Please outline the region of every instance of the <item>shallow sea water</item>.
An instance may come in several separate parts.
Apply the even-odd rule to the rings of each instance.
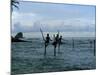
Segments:
[[[62,34],[64,40],[62,40],[63,44],[60,47],[60,52],[58,52],[58,47],[56,50],[57,52],[55,57],[54,54],[54,48],[52,44],[50,43],[47,48],[47,53],[45,57],[44,54],[44,42],[42,38],[41,33],[24,33],[25,40],[32,41],[30,42],[13,42],[11,45],[11,71],[12,75],[19,74],[39,73],[46,72],[52,72],[65,71],[82,70],[86,70],[95,69],[96,67],[96,56],[94,56],[94,51],[96,51],[96,48],[94,47],[95,43],[94,40],[96,40],[94,36],[95,36],[95,33],[77,33],[75,35],[72,34],[74,33],[59,33]],[[50,33],[50,37],[52,38],[51,34],[56,34],[54,33]],[[74,48],[73,45],[73,39],[74,41]],[[88,35],[89,35],[89,37],[85,37]],[[46,33],[43,34],[46,36]],[[12,35],[15,36],[15,34]],[[75,37],[73,37],[74,35]],[[66,37],[67,36],[69,37]]]
[[[32,41],[30,42],[13,42],[11,45],[11,71],[12,75],[19,74],[25,74],[34,73],[51,72],[65,71],[82,70],[86,70],[95,69],[96,67],[96,57],[94,55],[94,51],[96,50],[94,46],[95,44],[94,45],[95,41],[94,43],[95,38],[89,37],[88,38],[84,37],[79,37],[77,38],[73,38],[74,40],[74,48],[73,46],[73,42],[72,38],[68,38],[64,38],[63,42],[65,42],[61,45],[60,50],[60,52],[58,52],[58,47],[56,50],[57,52],[55,57],[54,54],[54,48],[51,43],[47,48],[47,53],[45,57],[44,54],[44,40],[43,42],[42,38],[26,38],[26,40]],[[51,42],[52,44],[52,41]]]

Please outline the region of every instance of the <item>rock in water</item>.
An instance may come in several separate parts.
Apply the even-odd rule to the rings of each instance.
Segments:
[[[23,34],[24,33],[20,32],[16,34],[15,39],[23,38]]]
[[[11,42],[13,42],[15,40],[13,36],[11,36]]]
[[[30,42],[25,40],[20,39],[23,38],[23,34],[24,33],[20,32],[16,34],[15,39],[12,35],[11,38],[11,42]]]

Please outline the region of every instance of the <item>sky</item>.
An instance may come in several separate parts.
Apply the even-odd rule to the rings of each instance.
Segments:
[[[61,4],[47,3],[31,2],[27,2],[23,1],[23,2],[21,1],[19,5],[18,4],[19,9],[15,8],[13,8],[12,15],[12,32],[39,32],[41,27],[42,29],[42,30],[46,32],[46,31],[53,32],[57,31],[58,30],[62,32],[95,32],[95,6],[85,5],[66,4]]]

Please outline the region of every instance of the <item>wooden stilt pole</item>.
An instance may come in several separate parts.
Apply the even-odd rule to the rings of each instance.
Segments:
[[[44,56],[46,56],[46,43],[45,46]]]
[[[54,56],[56,56],[56,47],[54,47]]]
[[[60,51],[60,44],[58,44],[58,54]]]

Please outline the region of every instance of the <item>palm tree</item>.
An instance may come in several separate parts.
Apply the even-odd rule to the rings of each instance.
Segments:
[[[19,9],[18,4],[19,4],[18,0],[11,0],[11,9],[12,11],[14,6],[15,7],[18,9]]]

